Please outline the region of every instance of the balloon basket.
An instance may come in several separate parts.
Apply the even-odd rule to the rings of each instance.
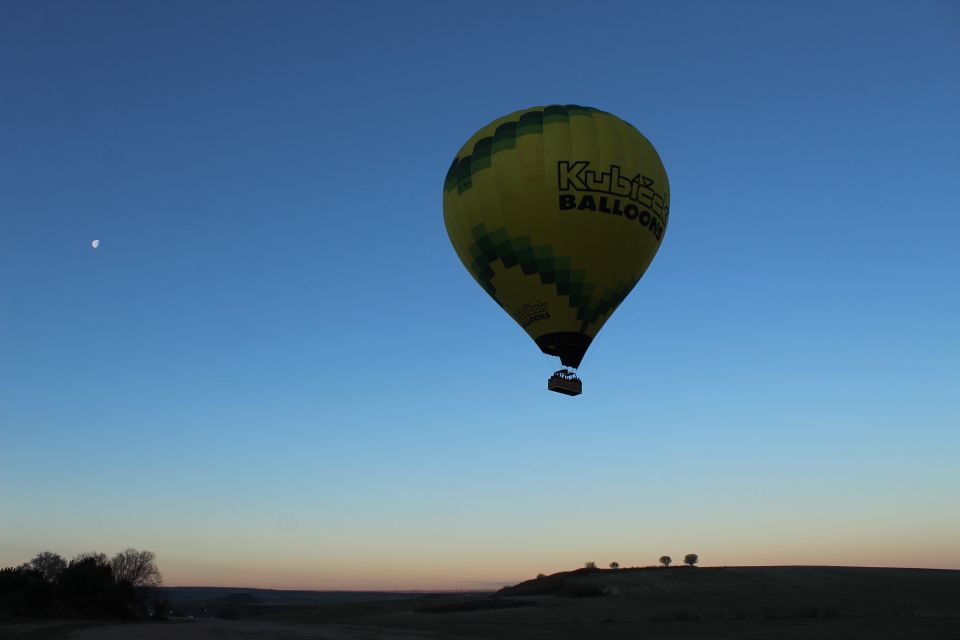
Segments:
[[[582,381],[578,378],[574,372],[565,369],[561,369],[554,373],[548,380],[547,390],[570,396],[576,396],[582,394]]]

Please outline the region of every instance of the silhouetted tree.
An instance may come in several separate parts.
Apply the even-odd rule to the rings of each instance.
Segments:
[[[690,553],[686,555],[684,559],[684,563],[691,567],[697,564],[699,560],[698,555]]]
[[[133,601],[133,592],[131,588],[121,586],[116,584],[111,566],[96,554],[82,554],[71,561],[59,578],[59,593],[61,604],[70,615],[79,616],[122,616],[127,614],[128,607]]]
[[[660,564],[665,567],[669,567],[672,562],[672,558],[670,556],[664,555],[659,558],[659,560]]]
[[[536,577],[538,579],[542,579],[547,577],[546,574],[542,573],[538,573]]]
[[[49,551],[45,551],[37,554],[30,562],[23,566],[39,573],[42,578],[48,582],[54,582],[67,565],[66,561],[58,554]]]
[[[619,569],[620,566],[619,563],[614,561],[615,562],[611,562],[609,566],[611,570],[612,569]]]
[[[596,569],[596,563],[592,561],[586,561],[584,567],[586,569]]]
[[[140,551],[132,548],[128,548],[122,552],[116,554],[110,562],[114,578],[118,584],[127,585],[135,588],[150,587],[156,587],[162,585],[162,576],[156,564],[156,556],[154,552],[146,550]]]

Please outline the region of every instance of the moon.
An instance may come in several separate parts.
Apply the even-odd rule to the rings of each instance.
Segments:
[[[91,243],[92,248],[96,249],[97,248],[98,248],[100,244],[100,240],[98,239],[94,239]]]

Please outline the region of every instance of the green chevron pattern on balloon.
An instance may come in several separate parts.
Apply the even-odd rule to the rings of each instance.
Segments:
[[[483,289],[502,306],[493,283],[494,273],[491,265],[499,259],[506,268],[520,267],[525,275],[538,275],[542,284],[554,284],[558,295],[568,296],[570,307],[577,309],[577,319],[583,323],[581,330],[617,307],[635,286],[639,279],[629,284],[619,283],[599,296],[592,296],[595,286],[585,281],[586,271],[572,267],[572,258],[554,256],[552,248],[547,245],[534,245],[528,236],[511,238],[505,228],[489,232],[482,223],[470,230],[475,242],[470,246],[471,270]]]
[[[540,110],[531,110],[520,115],[517,121],[506,122],[499,125],[492,136],[482,138],[476,142],[470,154],[462,157],[455,158],[447,173],[444,184],[444,191],[449,192],[456,188],[460,194],[472,187],[472,175],[491,166],[493,156],[500,152],[515,148],[517,138],[525,135],[538,134],[542,135],[544,124],[560,123],[569,124],[570,115],[590,116],[594,113],[606,113],[594,108],[575,105],[552,105]]]

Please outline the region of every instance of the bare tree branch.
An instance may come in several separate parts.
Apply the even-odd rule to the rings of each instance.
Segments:
[[[113,571],[114,578],[118,584],[127,584],[134,587],[156,587],[162,585],[162,576],[156,564],[156,556],[154,552],[146,550],[140,551],[132,548],[128,548],[114,556],[110,563]]]

